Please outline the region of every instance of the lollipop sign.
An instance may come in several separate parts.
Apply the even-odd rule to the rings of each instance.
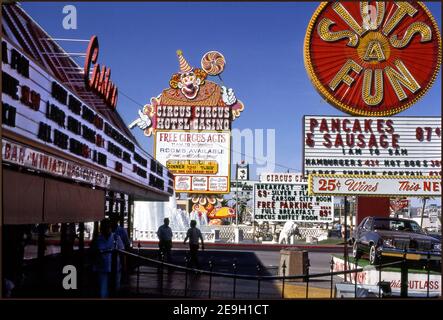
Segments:
[[[375,2],[339,1],[337,2],[323,2],[315,12],[307,30],[304,50],[306,70],[315,87],[326,100],[343,111],[352,115],[375,116],[386,116],[398,113],[406,109],[419,100],[428,90],[436,78],[441,62],[441,38],[437,24],[425,5],[419,2]]]
[[[212,76],[220,75],[224,70],[226,62],[224,56],[220,53],[216,51],[211,51],[209,52],[208,52],[202,57],[201,62],[202,69],[208,74]]]

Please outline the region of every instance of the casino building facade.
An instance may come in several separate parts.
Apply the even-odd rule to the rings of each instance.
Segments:
[[[131,210],[133,201],[167,201],[173,193],[173,177],[168,170],[142,149],[125,124],[118,112],[118,86],[112,82],[110,68],[100,64],[98,37],[92,37],[86,52],[85,65],[81,66],[17,4],[2,5],[2,174],[3,276],[14,282],[18,276],[23,256],[23,239],[30,228],[36,234],[38,247],[36,258],[43,258],[48,240],[48,231],[55,226],[60,226],[60,241],[63,254],[70,227],[79,230],[78,248],[83,251],[84,245],[85,222],[94,223],[97,232],[98,222],[106,216],[118,216],[121,225],[131,230]]]

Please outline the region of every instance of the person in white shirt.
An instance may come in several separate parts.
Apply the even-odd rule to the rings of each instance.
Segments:
[[[190,225],[190,227],[187,232],[186,238],[185,238],[183,244],[184,242],[184,245],[189,238],[190,258],[188,266],[188,267],[195,266],[198,270],[200,267],[198,257],[199,242],[199,238],[201,240],[202,248],[203,251],[204,249],[204,244],[203,237],[201,231],[196,227],[196,223],[197,224],[195,220],[191,220]]]
[[[163,259],[166,261],[170,261],[171,255],[172,243],[172,239],[173,235],[172,230],[169,226],[169,218],[165,218],[164,220],[164,224],[158,228],[157,235],[159,242],[160,259],[163,254]]]

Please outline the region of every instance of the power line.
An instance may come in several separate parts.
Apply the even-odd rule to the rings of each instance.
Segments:
[[[119,90],[119,93],[123,94],[123,96],[124,96],[129,100],[135,104],[137,104],[140,108],[140,106],[144,106],[146,104],[140,103],[138,102],[123,92],[124,91]]]

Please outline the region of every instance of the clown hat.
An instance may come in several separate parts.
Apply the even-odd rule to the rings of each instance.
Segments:
[[[180,72],[183,73],[191,72],[192,68],[189,64],[185,59],[183,56],[183,52],[181,50],[177,50],[177,53],[176,51],[179,60]]]

